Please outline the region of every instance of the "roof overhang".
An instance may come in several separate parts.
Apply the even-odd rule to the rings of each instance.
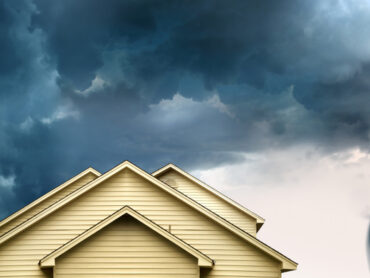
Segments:
[[[78,174],[60,185],[55,188],[42,196],[26,206],[14,213],[4,219],[0,222],[0,227],[4,225],[35,206],[45,200],[54,195],[71,184],[77,181],[82,178],[88,174],[92,174],[96,176],[97,177],[101,176],[101,173],[91,167],[88,167],[88,168]]]

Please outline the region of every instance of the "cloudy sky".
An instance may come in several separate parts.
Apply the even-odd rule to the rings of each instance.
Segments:
[[[364,0],[256,1],[126,0],[86,0],[40,1],[0,0],[0,217],[6,216],[90,165],[103,172],[124,160],[130,160],[150,172],[169,162],[176,163],[268,219],[260,234],[261,238],[300,263],[300,271],[284,274],[288,278],[335,277],[369,277],[367,253],[369,248],[370,189],[370,2]]]

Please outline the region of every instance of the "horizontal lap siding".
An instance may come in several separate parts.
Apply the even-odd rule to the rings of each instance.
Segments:
[[[0,228],[0,235],[1,235],[30,218],[57,201],[79,188],[83,185],[95,179],[97,177],[93,174],[89,173],[73,183],[72,183],[58,192],[38,204],[32,208],[21,214]]]
[[[216,261],[214,269],[202,276],[207,278],[230,277],[253,277],[276,278],[280,277],[280,263],[272,259],[232,233],[152,184],[130,171],[126,169],[83,195],[26,230],[0,247],[0,261],[6,259],[9,263],[6,267],[0,266],[0,277],[48,277],[36,266],[39,260],[50,252],[125,205],[130,206],[166,229],[171,224],[171,232],[184,240]]]
[[[106,227],[56,260],[56,264],[54,278],[89,277],[97,278],[112,277],[123,277],[148,278],[157,277],[170,278],[174,277],[189,278],[195,278],[199,277],[199,268],[197,263],[197,259],[186,253],[174,244],[151,230],[133,218],[128,216],[124,216]]]
[[[227,202],[223,200],[194,182],[173,170],[170,170],[159,177],[159,179],[164,181],[171,185],[172,182],[176,188],[183,193],[219,215],[235,225],[241,228],[251,234],[256,236],[256,219],[246,214],[240,210],[236,208]]]

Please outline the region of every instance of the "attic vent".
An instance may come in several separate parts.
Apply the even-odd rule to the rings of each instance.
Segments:
[[[171,186],[171,187],[178,188],[178,184],[177,184],[175,179],[171,178],[166,178],[162,179],[163,182]]]

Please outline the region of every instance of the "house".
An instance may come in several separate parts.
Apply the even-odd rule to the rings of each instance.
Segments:
[[[91,168],[87,169],[15,213],[0,222],[0,277],[80,277],[100,278],[104,277],[147,278],[238,277],[281,277],[282,272],[296,270],[297,263],[260,241],[256,236],[259,229],[264,224],[264,219],[172,164],[167,165],[151,174],[146,172],[130,162],[126,161],[103,174]]]

